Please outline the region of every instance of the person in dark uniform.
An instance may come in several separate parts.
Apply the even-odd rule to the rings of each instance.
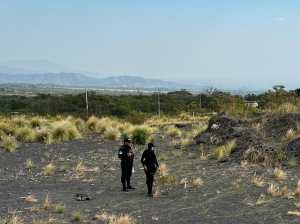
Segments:
[[[153,149],[154,146],[153,143],[149,143],[148,146],[148,147],[143,153],[141,158],[141,162],[144,168],[145,173],[146,177],[146,182],[148,190],[148,196],[152,197],[152,190],[154,179],[154,175],[156,172],[159,166],[156,156]]]
[[[131,140],[128,138],[124,138],[123,145],[120,147],[118,155],[121,161],[121,180],[123,188],[123,191],[127,193],[128,189],[134,189],[136,188],[132,187],[130,181],[132,173],[133,168],[134,154],[131,145]]]

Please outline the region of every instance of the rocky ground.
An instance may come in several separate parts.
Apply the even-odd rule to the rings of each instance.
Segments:
[[[137,223],[181,223],[254,224],[300,223],[300,217],[288,215],[288,211],[296,211],[295,203],[300,203],[300,197],[273,197],[266,192],[269,184],[274,183],[280,186],[287,186],[291,191],[295,188],[300,176],[300,167],[284,168],[287,175],[286,180],[278,181],[273,177],[273,168],[268,168],[258,165],[240,164],[240,161],[232,160],[219,162],[211,158],[200,158],[199,145],[175,150],[169,138],[157,138],[156,149],[160,163],[165,163],[169,170],[166,183],[162,184],[161,181],[157,181],[156,186],[161,192],[156,198],[146,198],[146,188],[143,170],[139,161],[142,147],[136,147],[135,172],[133,176],[133,184],[137,189],[128,193],[121,192],[119,162],[117,158],[118,142],[107,141],[98,136],[92,135],[87,138],[54,145],[34,144],[26,144],[11,153],[0,150],[0,215],[3,221],[14,212],[19,217],[23,219],[23,223],[32,223],[33,219],[37,223],[64,223],[70,223],[75,222],[73,215],[76,211],[81,213],[79,223],[104,223],[94,218],[97,213],[106,212],[113,214],[119,214],[126,213],[133,217]],[[43,175],[43,167],[50,163],[55,164],[55,171],[53,175],[47,176]],[[252,182],[253,175],[263,177],[264,185],[260,187],[255,186]],[[91,200],[78,201],[75,194],[86,194]],[[63,205],[65,209],[59,213],[56,208],[58,204]],[[29,170],[26,164],[30,159],[34,164]],[[45,199],[48,194],[49,206],[45,206]],[[193,184],[191,183],[198,178],[202,178],[200,182]],[[35,200],[28,200],[29,195],[33,196]]]

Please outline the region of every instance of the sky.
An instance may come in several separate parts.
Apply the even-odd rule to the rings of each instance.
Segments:
[[[90,72],[101,76],[134,75],[150,78],[157,78],[165,80],[234,89],[245,88],[254,89],[269,88],[276,84],[282,84],[290,88],[300,87],[300,0],[294,0],[184,0],[153,0],[149,1],[145,0],[53,0],[49,1],[35,0],[2,0],[0,4],[0,62],[23,61],[48,61],[65,67],[75,72]]]

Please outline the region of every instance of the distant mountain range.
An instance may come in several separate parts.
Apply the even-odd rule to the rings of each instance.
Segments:
[[[125,88],[129,89],[131,88],[152,89],[156,88],[169,89],[195,88],[195,86],[184,85],[173,82],[164,81],[156,79],[150,79],[134,76],[121,76],[102,78],[98,78],[85,75],[77,73],[53,73],[31,74],[10,74],[0,73],[0,84],[32,84],[39,85],[37,84],[48,85],[54,85],[74,87],[95,87],[104,88]]]

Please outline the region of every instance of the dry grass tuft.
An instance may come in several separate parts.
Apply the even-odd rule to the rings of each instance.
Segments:
[[[69,122],[64,121],[60,122],[56,122],[53,126],[52,135],[51,135],[54,142],[57,143],[65,141],[73,140],[74,139],[78,139],[82,137],[76,126]]]
[[[192,187],[196,188],[204,185],[204,181],[199,177],[197,178],[192,179],[191,184]]]
[[[163,177],[167,176],[169,171],[166,164],[165,163],[161,163],[163,164],[160,164],[159,168],[158,172],[159,170],[158,174],[159,172],[159,176]]]
[[[56,168],[54,164],[51,163],[47,164],[47,165],[43,167],[42,172],[44,176],[51,176],[55,174],[55,172]]]
[[[206,152],[201,151],[200,154],[199,158],[201,161],[205,161],[208,160],[208,154],[204,153]]]
[[[18,141],[25,142],[34,142],[36,137],[35,134],[35,133],[32,129],[27,127],[22,127],[24,128],[20,128],[16,129],[15,134],[16,137]]]
[[[3,221],[3,224],[24,224],[24,223],[23,219],[16,214],[16,211],[14,211],[9,217],[2,220],[0,217],[0,223],[2,224]]]
[[[89,117],[89,118],[86,123],[87,128],[91,131],[96,131],[97,123],[98,125],[99,119],[97,117],[93,116]]]
[[[288,211],[288,213],[286,213],[290,216],[293,216],[300,217],[300,211]]]
[[[8,152],[14,152],[18,146],[18,144],[15,138],[11,136],[6,136],[2,138],[2,147]]]
[[[253,176],[251,181],[255,186],[260,188],[265,186],[265,180],[264,182],[263,177],[257,177],[256,175],[254,176]]]
[[[38,201],[34,195],[29,195],[24,198],[25,202],[31,203],[35,203],[38,202]]]
[[[107,128],[104,133],[104,137],[109,140],[114,141],[118,140],[119,138],[120,140],[121,135],[120,130],[119,132],[118,128],[117,128],[109,127],[111,128]]]
[[[164,129],[166,130],[164,130],[166,135],[171,137],[174,138],[181,137],[182,135],[182,134],[181,130],[177,128],[173,125],[172,126],[168,126]]]
[[[45,210],[49,210],[51,208],[51,204],[49,196],[49,194],[47,194],[42,205],[42,208]]]
[[[27,159],[25,163],[25,165],[26,169],[31,170],[34,166],[34,164],[32,160],[31,159]]]
[[[286,136],[287,140],[292,140],[296,137],[296,133],[294,129],[290,128],[292,129],[290,129],[286,132]]]
[[[273,196],[274,197],[278,197],[282,196],[282,193],[279,187],[280,186],[278,186],[274,184],[270,184],[267,190],[267,192]]]
[[[123,214],[118,216],[114,215],[111,215],[105,212],[104,213],[98,214],[96,214],[95,219],[101,221],[106,222],[104,223],[115,224],[134,224],[136,223],[134,219],[129,215],[127,214]]]
[[[273,172],[273,174],[276,180],[281,181],[285,180],[287,179],[287,175],[283,170],[279,168],[275,168]]]
[[[236,147],[236,140],[234,140],[236,139],[232,140],[226,143],[225,145],[221,146],[218,147],[213,150],[213,157],[218,160],[220,160],[227,156],[230,156],[228,155],[232,154]]]

